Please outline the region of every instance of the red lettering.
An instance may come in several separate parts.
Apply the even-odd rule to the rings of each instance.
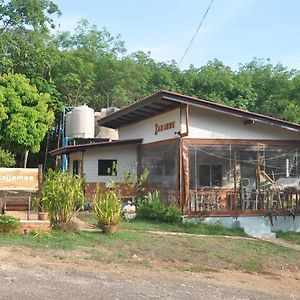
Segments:
[[[170,129],[175,128],[175,121],[171,122],[170,122],[163,124],[155,124],[155,135],[156,135],[160,132],[165,131]]]

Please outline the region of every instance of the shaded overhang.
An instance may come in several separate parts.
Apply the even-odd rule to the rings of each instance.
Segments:
[[[241,118],[246,122],[250,122],[254,123],[256,122],[276,126],[290,130],[296,131],[300,131],[300,125],[295,123],[290,122],[264,115],[232,107],[218,103],[213,102],[208,100],[200,99],[167,91],[162,90],[116,112],[97,121],[99,126],[103,126],[116,129],[152,117],[180,107],[182,105],[187,105],[201,108]]]
[[[112,146],[121,146],[128,145],[141,144],[143,140],[144,139],[132,139],[128,140],[121,140],[102,142],[98,142],[86,144],[74,145],[67,146],[59,148],[56,149],[49,152],[52,155],[68,154],[76,152],[80,152],[91,148],[102,148]]]

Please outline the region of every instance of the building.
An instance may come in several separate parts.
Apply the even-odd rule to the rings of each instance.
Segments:
[[[125,169],[135,175],[146,167],[150,172],[147,184],[149,188],[160,190],[163,200],[169,203],[175,203],[181,207],[184,215],[193,216],[263,216],[276,210],[282,215],[297,212],[299,201],[300,163],[299,159],[300,135],[300,125],[259,114],[200,99],[162,90],[129,106],[99,120],[97,125],[118,129],[119,139],[115,141],[104,141],[90,144],[69,146],[53,150],[52,154],[69,154],[71,170],[84,176],[90,190],[99,182],[105,185],[109,180],[122,181],[122,174]]]

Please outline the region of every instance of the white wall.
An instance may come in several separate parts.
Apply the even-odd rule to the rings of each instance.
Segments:
[[[143,138],[143,143],[149,143],[163,140],[172,139],[179,136],[174,133],[180,131],[180,110],[176,109],[166,113],[158,115],[154,117],[146,119],[142,121],[129,125],[119,128],[119,140],[132,139]],[[175,127],[155,134],[155,124],[164,124],[175,121]]]
[[[84,152],[83,171],[86,182],[108,182],[112,180],[116,182],[122,181],[124,172],[126,170],[130,171],[133,176],[136,176],[137,170],[137,145],[131,145],[129,146],[117,146],[101,148],[92,148],[88,149]],[[117,176],[98,176],[98,159],[108,159],[117,160]]]
[[[244,119],[217,112],[208,111],[200,108],[190,107],[189,114],[189,137],[194,138],[211,139],[215,138],[224,139],[243,139],[288,140],[296,140],[300,138],[300,133],[291,130],[285,129],[275,126],[267,125],[259,123],[244,125]]]

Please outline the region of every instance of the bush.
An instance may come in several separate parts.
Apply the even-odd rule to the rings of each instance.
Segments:
[[[138,200],[136,204],[137,204],[137,213],[139,217],[146,219],[155,220],[159,221],[172,223],[173,222],[178,222],[181,216],[181,212],[175,205],[169,206],[165,205],[161,202],[159,192],[155,191],[156,192],[150,192],[143,198]]]
[[[83,179],[78,176],[72,175],[68,173],[56,172],[50,169],[47,174],[44,181],[43,185],[42,194],[41,205],[45,211],[49,213],[49,217],[50,221],[52,227],[62,229],[66,226],[64,225],[69,222],[76,212],[82,209],[84,205],[84,188]]]
[[[0,215],[0,232],[13,232],[17,230],[20,226],[20,220],[12,216],[2,215]]]
[[[180,209],[173,205],[172,205],[168,207],[167,206],[164,212],[163,219],[164,222],[171,222],[169,223],[178,222],[180,219],[182,214],[181,213]]]
[[[101,189],[97,187],[97,188],[93,197],[93,199],[92,208],[96,215],[99,224],[104,225],[116,225],[120,222],[121,218],[121,205],[119,197],[117,196],[115,192],[111,191],[110,191],[103,193],[99,190]]]

